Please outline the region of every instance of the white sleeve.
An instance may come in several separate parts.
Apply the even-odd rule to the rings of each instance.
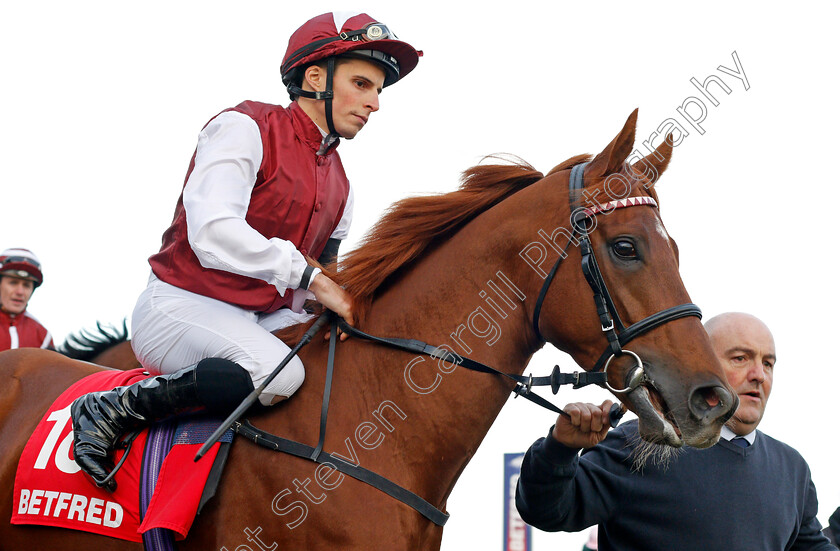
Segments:
[[[342,217],[333,233],[330,237],[334,239],[343,240],[347,238],[352,220],[354,204],[354,193],[352,184],[349,189],[348,197],[342,215]]]
[[[199,135],[194,167],[183,190],[183,203],[186,214],[188,241],[203,267],[222,270],[262,280],[276,287],[278,293],[284,293],[287,288],[297,288],[307,263],[304,257],[291,242],[277,238],[267,239],[248,224],[245,219],[263,154],[261,137],[257,124],[247,115],[232,111],[220,114],[207,125]]]

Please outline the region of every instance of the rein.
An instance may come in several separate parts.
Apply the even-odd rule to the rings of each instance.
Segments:
[[[497,375],[515,382],[512,392],[556,413],[565,414],[562,410],[538,395],[534,394],[530,389],[534,386],[550,386],[553,394],[557,394],[561,385],[572,384],[574,389],[593,384],[606,383],[606,374],[602,372],[582,372],[564,373],[560,372],[559,366],[555,365],[550,375],[537,377],[530,375],[526,376],[506,373],[487,365],[455,353],[443,348],[437,347],[415,339],[390,338],[371,335],[347,324],[343,319],[338,319],[338,325],[341,330],[355,337],[370,341],[393,348],[409,352],[426,355],[436,359],[440,359],[473,371]]]
[[[442,527],[450,516],[421,497],[372,471],[323,451],[326,433],[327,419],[331,389],[338,328],[352,336],[401,350],[444,360],[474,371],[499,375],[515,382],[514,393],[556,413],[568,416],[568,414],[547,400],[531,391],[532,386],[550,386],[555,395],[561,385],[572,384],[574,388],[606,382],[606,372],[587,372],[561,373],[556,364],[550,376],[537,377],[508,374],[476,361],[414,339],[378,337],[364,332],[339,319],[331,324],[328,358],[320,420],[318,444],[314,447],[277,436],[257,428],[247,420],[239,421],[237,416],[232,426],[235,432],[258,445],[274,451],[285,453],[324,464],[374,487],[412,507],[429,520]],[[623,412],[616,403],[610,413],[611,424],[615,427]],[[222,424],[225,429],[232,425],[226,422]]]

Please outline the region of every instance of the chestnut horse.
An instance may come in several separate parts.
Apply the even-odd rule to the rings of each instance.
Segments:
[[[533,354],[547,342],[571,355],[583,369],[592,369],[607,345],[576,245],[561,253],[570,219],[569,170],[590,157],[579,155],[555,167],[546,177],[527,165],[474,167],[466,172],[460,190],[446,194],[405,199],[392,208],[341,265],[340,280],[357,301],[358,327],[370,334],[421,339],[511,374],[522,374]],[[450,492],[507,399],[514,384],[504,378],[468,371],[452,363],[386,347],[358,337],[337,344],[324,451],[370,469],[444,510]],[[330,549],[389,550],[439,549],[443,529],[402,502],[369,485],[311,461],[263,449],[243,439],[232,447],[218,492],[198,516],[187,539],[177,545],[182,550]],[[618,317],[638,321],[690,301],[678,272],[677,248],[662,225],[652,185],[671,159],[669,141],[632,166],[625,162],[634,145],[636,111],[615,139],[585,166],[585,195],[602,204],[620,179],[629,184],[623,195],[644,198],[643,205],[600,213],[589,228],[593,250]],[[638,416],[645,438],[675,445],[711,446],[737,403],[698,317],[691,315],[668,320],[622,345],[643,360],[645,376],[639,386],[618,396]],[[8,549],[141,550],[142,545],[90,534],[9,524],[15,467],[29,434],[50,403],[71,383],[101,368],[47,351],[32,349],[0,353],[0,374],[5,382],[0,391],[0,541]],[[308,371],[305,386],[283,405],[249,411],[250,422],[266,431],[312,446],[317,442],[329,344],[318,337],[299,354]],[[617,355],[608,370],[608,386],[621,390],[639,375],[632,354]],[[543,294],[547,273],[559,256],[567,256]]]

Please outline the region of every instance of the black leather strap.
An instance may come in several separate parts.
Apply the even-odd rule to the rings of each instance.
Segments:
[[[521,384],[529,389],[533,386],[553,386],[557,384],[576,384],[581,387],[587,384],[600,383],[605,381],[604,375],[595,373],[583,372],[568,374],[559,373],[559,367],[556,375],[537,377],[505,373],[487,365],[457,354],[443,348],[437,347],[415,339],[391,338],[374,336],[347,324],[340,318],[338,323],[341,330],[353,336],[406,351],[425,355],[446,361],[474,371],[499,375]]]
[[[443,526],[449,518],[448,514],[441,511],[421,497],[374,472],[336,457],[323,451],[335,355],[338,328],[351,335],[391,347],[448,361],[475,371],[500,375],[512,380],[516,383],[512,392],[556,413],[568,416],[565,412],[530,390],[533,385],[550,386],[555,395],[562,384],[573,384],[576,389],[589,384],[606,382],[606,374],[602,372],[561,373],[558,366],[554,366],[551,376],[537,377],[508,374],[476,361],[458,355],[440,347],[431,346],[419,340],[379,337],[366,333],[347,324],[339,319],[331,328],[328,362],[321,413],[318,445],[314,447],[270,434],[255,427],[246,420],[234,422],[233,428],[235,432],[259,445],[275,451],[286,453],[334,467],[338,471],[371,485],[410,506],[439,526]],[[623,413],[616,405],[611,412],[611,423],[615,426]]]
[[[410,352],[427,355],[434,358],[440,358],[470,370],[485,373],[493,374],[504,377],[516,383],[512,390],[517,396],[521,396],[532,402],[553,412],[567,416],[567,414],[531,390],[532,386],[550,386],[555,395],[561,385],[570,384],[577,388],[591,384],[602,384],[606,382],[606,373],[593,371],[589,372],[560,373],[559,366],[555,366],[551,375],[538,377],[518,375],[505,373],[469,358],[463,357],[447,350],[427,344],[421,341],[412,339],[390,338],[374,336],[346,324],[343,320],[339,319],[338,323],[342,331],[356,337],[368,340],[394,348]]]
[[[349,463],[322,451],[315,456],[314,461],[320,464],[326,464],[345,474],[372,486],[412,507],[429,520],[440,526],[444,526],[449,516],[421,497],[374,472],[355,464]],[[265,432],[258,429],[246,421],[234,423],[234,431],[256,444],[272,450],[289,454],[311,460],[316,449],[307,445],[282,438]]]
[[[408,490],[373,472],[323,452],[325,438],[337,339],[338,323],[331,323],[328,360],[320,419],[318,444],[314,448],[307,445],[270,434],[255,427],[246,420],[242,422],[236,421],[232,427],[238,433],[259,445],[281,452],[312,460],[320,464],[328,464],[341,472],[373,486],[414,508],[424,516],[442,527],[450,515],[439,510],[419,496]]]
[[[196,514],[200,514],[205,504],[216,494],[227,460],[232,442],[219,442],[220,446],[204,486]]]
[[[563,260],[567,256],[566,252],[571,244],[572,238],[570,237],[563,249],[562,253],[557,260],[550,271],[542,286],[536,302],[532,322],[534,332],[539,340],[544,341],[545,339],[543,338],[539,328],[539,322],[542,306],[550,285],[554,278]]]
[[[325,100],[325,112],[329,134],[339,135],[334,126],[333,119],[333,94],[330,94]],[[333,80],[335,69],[335,57],[331,57],[327,58],[327,75],[326,90],[332,92],[333,90]]]
[[[327,369],[325,377],[325,386],[323,395],[319,431],[319,441],[310,459],[315,460],[321,453],[325,439],[326,427],[334,367],[335,350],[337,338],[337,324],[332,323],[331,326]]]
[[[580,192],[584,187],[584,176],[585,168],[588,163],[584,162],[573,166],[570,172],[569,187],[570,197],[570,204],[573,208],[579,199]]]
[[[323,267],[333,263],[337,260],[341,239],[329,238],[321,254],[318,259],[318,261]]]
[[[628,327],[618,335],[618,343],[620,348],[635,338],[661,325],[680,318],[694,316],[702,319],[702,311],[698,306],[692,303],[686,303],[656,313]],[[600,371],[613,352],[610,348],[607,348],[596,363],[593,370]]]
[[[308,265],[304,269],[301,278],[299,288],[306,290],[308,290],[315,270],[315,267]]]
[[[575,238],[574,236],[581,233],[580,228],[576,222],[576,218],[572,216],[572,234],[563,249],[558,259],[547,276],[542,286],[537,299],[532,320],[532,326],[535,334],[539,340],[545,341],[539,329],[539,322],[542,306],[550,286],[562,262],[567,256],[567,251]],[[570,174],[569,189],[570,208],[574,208],[579,198],[579,193],[583,186],[583,176],[585,167],[587,163],[581,163],[572,167]]]

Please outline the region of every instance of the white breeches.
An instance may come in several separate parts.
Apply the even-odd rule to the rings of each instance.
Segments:
[[[163,282],[152,275],[147,287],[139,297],[132,316],[132,347],[138,360],[145,368],[167,374],[211,357],[223,358],[237,363],[249,372],[255,387],[261,384],[264,380],[290,352],[290,348],[270,332],[309,319],[310,315],[283,309],[267,315],[246,310],[228,303],[193,293]],[[288,397],[300,387],[304,379],[304,366],[296,355],[266,388],[259,398],[262,405],[269,405],[275,397]]]

